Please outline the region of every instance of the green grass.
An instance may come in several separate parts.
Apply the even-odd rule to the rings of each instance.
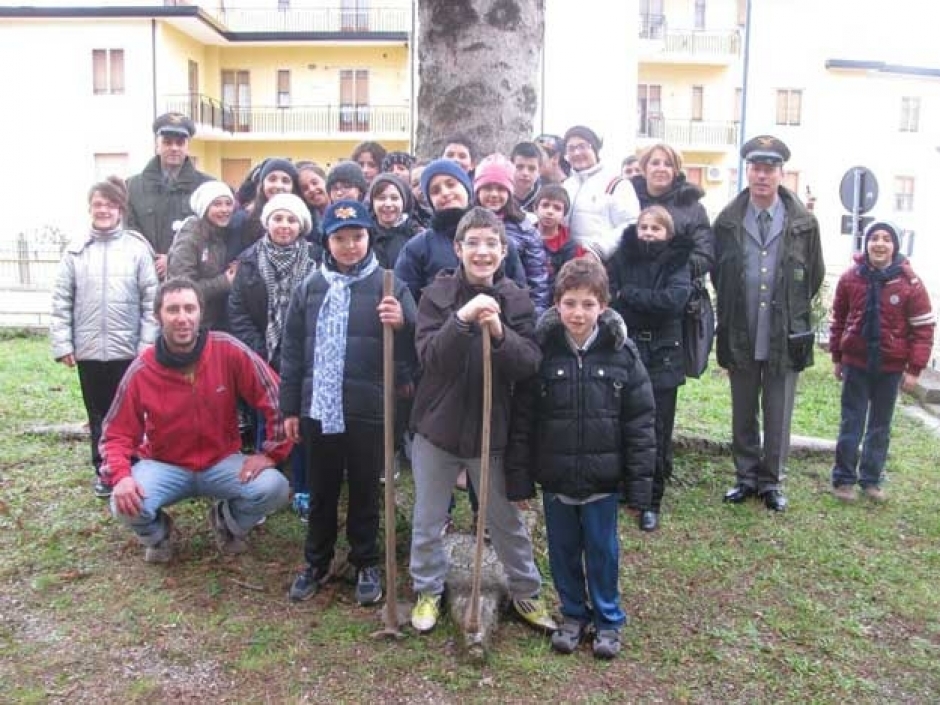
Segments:
[[[752,702],[835,703],[932,702],[940,691],[940,592],[935,588],[940,569],[940,501],[934,474],[940,441],[902,413],[896,416],[889,470],[891,500],[884,506],[837,504],[827,492],[831,457],[793,457],[786,486],[792,509],[774,516],[756,504],[723,507],[719,497],[733,479],[727,451],[686,450],[677,455],[676,481],[668,490],[662,531],[643,535],[625,515],[621,525],[623,603],[631,616],[620,660],[598,664],[584,651],[567,658],[551,654],[546,640],[509,619],[502,622],[485,665],[463,659],[458,630],[446,620],[431,635],[390,642],[371,638],[381,621],[376,610],[356,606],[349,585],[332,583],[307,604],[289,605],[285,592],[302,559],[303,528],[289,512],[276,515],[257,531],[251,553],[234,559],[218,556],[205,523],[205,503],[188,501],[172,510],[182,538],[178,560],[166,567],[144,565],[139,547],[92,496],[87,444],[23,433],[31,425],[84,419],[75,372],[51,363],[45,339],[0,335],[0,416],[7,431],[0,442],[0,693],[14,702],[404,702]],[[727,442],[729,434],[729,395],[725,373],[714,367],[681,390],[678,423],[681,433]],[[801,379],[792,432],[832,439],[838,426],[838,386],[823,355]],[[407,509],[398,519],[399,584],[407,587]],[[548,576],[542,531],[535,544],[541,567]],[[458,524],[469,526],[465,500],[460,499]],[[410,475],[404,472],[402,493],[410,503]]]

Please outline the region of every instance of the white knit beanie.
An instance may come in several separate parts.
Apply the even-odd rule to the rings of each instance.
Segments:
[[[303,200],[295,194],[287,193],[278,193],[268,200],[262,209],[261,218],[262,224],[267,231],[269,217],[276,211],[285,210],[295,215],[301,223],[300,237],[304,237],[312,230],[312,220],[309,208]]]
[[[197,217],[201,219],[205,217],[206,212],[214,200],[221,197],[228,197],[234,201],[234,196],[230,187],[222,181],[211,180],[203,183],[193,192],[190,198],[190,206]]]

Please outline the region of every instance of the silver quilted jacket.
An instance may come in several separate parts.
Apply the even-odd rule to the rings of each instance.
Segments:
[[[104,361],[133,359],[144,347],[154,342],[157,328],[153,312],[153,305],[158,283],[154,262],[154,253],[148,242],[135,231],[122,229],[108,234],[91,233],[69,244],[62,258],[53,291],[50,330],[53,357],[57,359],[72,353],[76,360]]]

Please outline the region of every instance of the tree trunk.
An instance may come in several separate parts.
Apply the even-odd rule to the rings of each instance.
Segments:
[[[508,153],[517,142],[532,138],[534,116],[539,98],[539,66],[544,30],[544,0],[419,0],[418,61],[419,72],[418,119],[416,153],[425,159],[441,155],[448,136],[460,132],[474,141],[479,158],[495,151]]]

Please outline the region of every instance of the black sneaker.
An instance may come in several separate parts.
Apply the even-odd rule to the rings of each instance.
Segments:
[[[94,486],[94,493],[97,498],[104,499],[109,499],[112,493],[113,486],[107,483],[99,477],[97,477]]]
[[[321,587],[326,584],[329,578],[329,574],[328,569],[314,568],[307,566],[294,580],[289,591],[289,600],[292,602],[299,602],[308,600],[318,593]]]
[[[355,590],[355,598],[359,605],[363,606],[372,605],[381,600],[383,594],[381,580],[381,575],[378,567],[374,566],[371,566],[360,569],[358,572],[357,582]]]

